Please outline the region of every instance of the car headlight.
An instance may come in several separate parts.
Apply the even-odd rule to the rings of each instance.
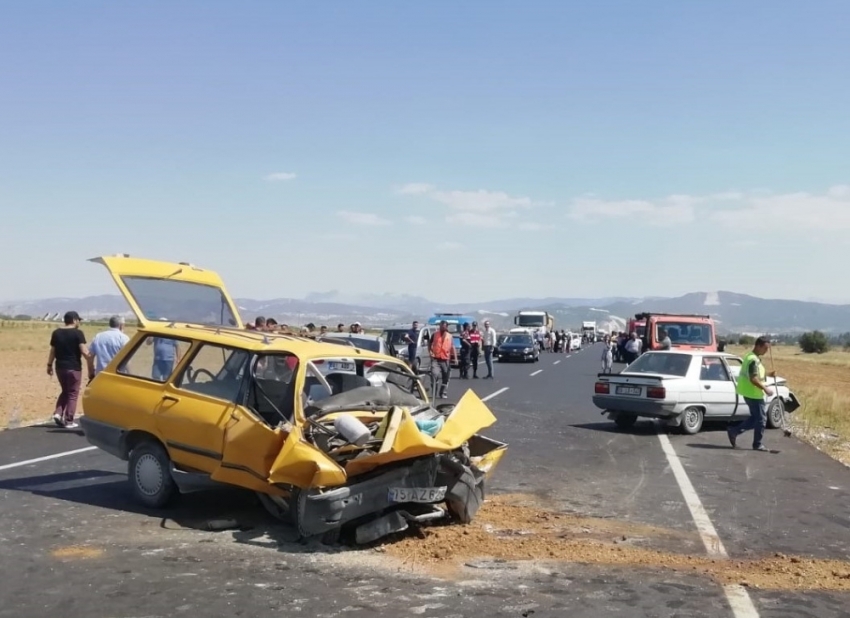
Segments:
[[[531,352],[531,348],[524,348],[523,351],[525,353],[529,353]]]

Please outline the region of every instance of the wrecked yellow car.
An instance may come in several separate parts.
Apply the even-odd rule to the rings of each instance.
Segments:
[[[302,537],[336,535],[343,529],[353,531],[357,543],[366,543],[407,528],[410,523],[448,517],[460,522],[471,522],[483,501],[485,479],[505,453],[506,445],[476,433],[496,422],[492,413],[476,394],[468,390],[457,404],[432,405],[420,380],[403,362],[386,355],[295,336],[246,330],[218,274],[189,265],[116,256],[91,259],[107,268],[139,321],[139,332],[84,390],[81,424],[90,443],[128,462],[128,477],[134,496],[147,507],[162,508],[175,496],[223,483],[255,491],[269,512],[294,524]]]

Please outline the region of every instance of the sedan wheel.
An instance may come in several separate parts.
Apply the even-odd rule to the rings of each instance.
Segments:
[[[175,483],[171,475],[171,463],[168,454],[160,444],[152,441],[146,441],[133,448],[128,463],[128,474],[131,485],[132,491],[136,499],[147,507],[158,508],[164,507],[173,497],[177,491]]]
[[[689,435],[693,435],[699,432],[702,426],[704,417],[703,411],[699,408],[695,407],[688,407],[682,414],[682,418],[681,427],[684,433]]]
[[[769,405],[767,413],[767,426],[772,429],[781,428],[783,423],[783,416],[785,412],[783,400],[779,397],[776,397]]]

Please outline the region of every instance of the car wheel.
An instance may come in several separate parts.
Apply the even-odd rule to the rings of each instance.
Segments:
[[[783,416],[785,412],[784,403],[780,397],[776,397],[770,404],[767,411],[767,426],[772,429],[782,428],[783,424]]]
[[[134,447],[130,454],[128,465],[128,476],[134,497],[145,506],[152,508],[162,508],[169,503],[177,492],[177,487],[171,475],[171,460],[164,448],[158,443],[151,440],[147,440]]]
[[[703,425],[704,415],[703,411],[699,408],[691,406],[685,409],[682,414],[681,425],[682,430],[685,434],[692,435],[697,434]]]
[[[634,415],[624,414],[619,414],[613,419],[618,428],[623,429],[629,429],[635,425],[638,417]]]

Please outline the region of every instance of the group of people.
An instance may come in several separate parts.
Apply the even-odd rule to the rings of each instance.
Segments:
[[[47,375],[56,377],[61,388],[54,407],[53,420],[57,426],[72,429],[79,427],[75,421],[77,405],[82,385],[83,358],[86,362],[89,382],[106,366],[130,339],[124,332],[124,317],[114,316],[109,319],[109,329],[96,334],[89,346],[84,332],[79,328],[82,320],[77,311],[67,311],[63,317],[63,325],[51,333],[47,366]]]
[[[266,318],[262,316],[257,316],[252,323],[246,325],[247,330],[276,333],[289,334],[296,334],[310,336],[321,336],[328,333],[328,326],[322,325],[317,329],[315,324],[311,322],[299,328],[296,333],[288,324],[280,324],[273,318]],[[339,333],[348,332],[352,334],[360,334],[364,332],[360,321],[356,321],[349,326],[347,332],[344,323],[338,323],[335,332]]]

